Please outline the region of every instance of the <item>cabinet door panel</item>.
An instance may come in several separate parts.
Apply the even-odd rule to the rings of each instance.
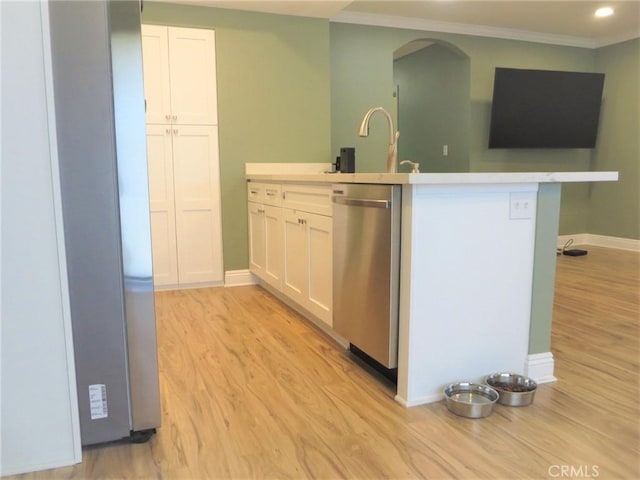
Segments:
[[[167,212],[151,212],[151,228],[153,259],[153,271],[154,285],[160,286],[167,285],[174,285],[178,283],[175,232],[175,223],[172,216]]]
[[[283,247],[284,254],[283,271],[283,291],[293,299],[305,306],[304,300],[306,296],[307,284],[307,250],[306,233],[304,225],[299,222],[300,217],[295,211],[288,209],[283,209],[283,220],[284,224]]]
[[[171,83],[171,107],[174,123],[178,124],[205,125],[217,125],[217,102],[215,62],[215,33],[211,30],[170,27],[169,32],[169,63]]]
[[[308,292],[309,310],[325,322],[332,326],[332,218],[313,214],[305,214],[308,243]]]
[[[282,241],[283,231],[283,220],[282,207],[264,206],[265,251],[264,276],[265,280],[275,287],[280,288],[282,281],[282,255],[283,245]]]
[[[178,226],[179,235],[178,240],[178,247],[179,283],[191,283],[215,281],[222,281],[221,266],[215,257],[215,245],[213,220],[210,210],[206,209],[199,210],[195,209],[180,212]]]
[[[167,126],[157,125],[147,125],[147,149],[149,184],[153,262],[154,281],[155,285],[169,285],[178,283],[176,242],[173,169],[171,133]]]
[[[173,129],[174,173],[176,213],[176,222],[179,282],[185,283],[223,281],[221,220],[220,207],[218,146],[217,126],[181,126]]]
[[[143,68],[144,72],[144,85],[146,105],[146,123],[157,124],[163,124],[170,123],[171,105],[169,74],[169,63],[167,27],[148,25],[142,25]]]
[[[261,278],[264,278],[265,264],[265,219],[262,205],[254,202],[248,202],[249,251],[250,271]]]

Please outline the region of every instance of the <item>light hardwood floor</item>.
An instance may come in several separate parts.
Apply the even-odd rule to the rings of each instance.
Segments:
[[[394,387],[365,369],[347,353],[259,287],[220,288],[156,293],[163,426],[148,444],[118,444],[85,449],[82,465],[20,476],[28,479],[57,478],[91,479],[124,478],[187,479],[230,478],[344,478],[357,479],[398,478],[460,478],[477,479],[571,478],[639,479],[639,253],[590,247],[588,257],[558,257],[557,281],[552,340],[558,382],[540,386],[533,405],[521,408],[497,406],[492,416],[474,421],[450,414],[443,403],[405,409],[394,402]]]

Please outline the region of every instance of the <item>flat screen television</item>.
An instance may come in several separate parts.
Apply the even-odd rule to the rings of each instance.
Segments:
[[[489,141],[489,148],[594,148],[596,141],[604,80],[604,74],[558,71],[519,69],[496,67],[495,72]]]

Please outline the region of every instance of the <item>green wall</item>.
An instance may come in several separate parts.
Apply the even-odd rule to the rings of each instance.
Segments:
[[[559,46],[472,36],[357,25],[333,23],[331,27],[331,135],[333,152],[346,145],[356,146],[356,172],[384,171],[386,137],[383,119],[378,119],[379,125],[371,124],[371,136],[359,139],[357,132],[362,116],[371,106],[380,105],[390,110],[393,106],[393,52],[405,43],[420,39],[434,39],[447,42],[456,47],[470,58],[470,104],[469,171],[573,171],[592,170],[590,149],[521,149],[487,149],[494,70],[496,66],[581,71],[593,71],[596,63],[592,49]],[[589,202],[589,184],[568,184],[563,187],[560,220],[560,233],[583,233],[587,231],[587,210]],[[423,165],[421,172],[428,172],[429,159],[411,158]]]
[[[461,35],[335,23],[325,20],[255,13],[223,9],[145,2],[143,22],[150,23],[215,29],[218,73],[220,156],[225,270],[246,269],[248,265],[247,230],[244,170],[244,162],[331,162],[343,146],[356,146],[356,168],[358,172],[384,171],[386,163],[386,121],[378,114],[371,119],[371,136],[359,138],[357,132],[364,113],[371,107],[380,105],[394,112],[393,51],[406,43],[418,39],[434,39],[452,44],[469,58],[470,80],[468,163],[470,171],[531,171],[620,170],[621,182],[606,184],[567,184],[563,186],[559,234],[594,233],[632,238],[638,238],[638,40],[595,50]],[[598,147],[594,150],[488,150],[487,145],[494,66],[585,71],[604,71],[607,75]],[[429,160],[412,158],[422,163],[422,172],[428,172]]]
[[[399,160],[407,159],[420,162],[423,172],[469,172],[469,58],[442,45],[436,43],[393,61],[394,82],[398,87],[398,122],[396,127],[401,133],[399,139],[398,156]],[[448,145],[448,155],[443,157],[442,146]],[[401,166],[398,171],[409,171],[408,166]]]
[[[536,210],[536,226],[534,248],[534,259],[532,285],[531,319],[529,341],[529,354],[543,353],[551,351],[551,338],[555,285],[556,259],[556,249],[559,219],[559,209],[561,201],[561,184],[555,183],[541,183],[539,187]]]
[[[356,147],[357,171],[381,171],[384,165],[386,139],[384,125],[377,126],[379,133],[373,130],[369,138],[357,138],[357,127],[364,112],[374,104],[392,109],[393,76],[392,53],[401,45],[417,39],[432,39],[444,41],[459,48],[470,59],[470,92],[469,171],[581,171],[614,169],[629,177],[627,185],[593,186],[589,184],[542,184],[538,196],[539,217],[537,217],[529,353],[549,352],[553,302],[553,283],[555,268],[555,243],[558,234],[594,233],[587,227],[602,228],[602,234],[638,238],[638,146],[638,58],[637,41],[628,46],[609,47],[596,52],[591,49],[558,46],[497,39],[343,24],[331,24],[332,149],[336,150],[343,144],[352,144]],[[494,70],[496,66],[592,72],[599,68],[611,73],[612,81],[605,94],[605,106],[598,149],[487,149]],[[603,146],[617,144],[608,138],[615,135],[622,144],[615,151],[615,155],[602,156]],[[597,227],[595,223],[599,216],[606,217],[608,209],[624,209],[624,213],[601,220]],[[627,107],[614,110],[606,105],[615,103],[606,96],[614,97],[619,105],[629,101]],[[423,164],[422,172],[428,172],[429,159],[411,158]],[[633,70],[634,74],[624,77],[625,70]],[[557,205],[561,207],[557,217]]]
[[[144,2],[143,23],[216,29],[216,37],[221,185],[224,255],[224,270],[248,269],[247,216],[246,190],[244,174],[245,162],[330,162],[332,157],[330,150],[329,23],[323,20],[246,12],[224,9]]]
[[[588,233],[635,239],[640,239],[640,199],[638,191],[640,183],[640,39],[601,48],[595,51],[596,71],[605,73],[605,83],[598,142],[594,153],[593,166],[594,170],[612,170],[621,172],[617,183],[598,183],[590,186],[591,192],[588,207]]]

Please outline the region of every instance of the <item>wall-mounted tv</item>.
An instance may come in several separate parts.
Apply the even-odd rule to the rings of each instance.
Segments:
[[[495,71],[489,142],[489,148],[593,148],[596,142],[604,78],[603,73],[589,73],[505,68],[497,67]]]

